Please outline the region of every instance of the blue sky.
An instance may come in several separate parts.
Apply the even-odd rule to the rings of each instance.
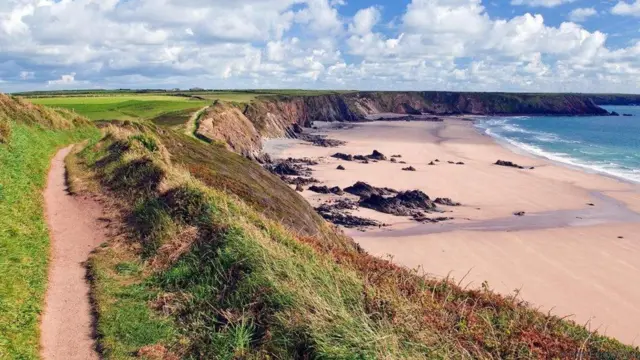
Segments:
[[[226,0],[3,0],[0,4],[0,91],[11,91],[84,88],[186,88],[196,86],[208,88],[306,88],[416,90],[562,91],[640,93],[640,0],[241,0],[230,2]]]

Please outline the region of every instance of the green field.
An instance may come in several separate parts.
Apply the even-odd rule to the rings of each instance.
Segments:
[[[115,93],[104,96],[58,96],[30,98],[29,101],[38,104],[71,110],[92,120],[151,120],[165,114],[183,112],[194,112],[210,103],[210,101],[177,96],[157,95],[142,95],[120,94]]]

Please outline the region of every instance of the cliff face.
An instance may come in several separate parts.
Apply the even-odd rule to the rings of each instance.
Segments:
[[[243,113],[241,109],[230,104],[222,103],[216,103],[204,112],[199,120],[195,135],[210,142],[218,141],[224,143],[228,149],[240,154],[249,156],[260,151],[261,147],[261,135],[252,122]]]
[[[407,114],[462,115],[604,115],[609,113],[596,105],[592,99],[583,95],[561,94],[466,93],[448,92],[354,92],[336,95],[261,97],[243,107],[220,103],[212,106],[200,122],[196,134],[213,141],[224,141],[232,150],[245,155],[255,155],[261,148],[261,137],[279,137],[292,135],[291,129],[293,125],[310,126],[313,121],[363,121],[370,115],[389,113]]]
[[[606,115],[607,111],[599,107],[590,99],[575,95],[537,94],[481,93],[431,92],[408,92],[400,93],[366,92],[349,94],[344,95],[347,102],[352,104],[360,116],[386,112],[409,114],[416,113],[427,113],[439,115],[469,114],[478,115],[530,115],[534,114],[555,115]]]

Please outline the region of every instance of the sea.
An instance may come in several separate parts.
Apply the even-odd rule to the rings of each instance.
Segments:
[[[609,111],[614,111],[620,114],[633,114],[629,117],[619,116],[574,117],[544,116],[494,117],[481,118],[474,125],[481,131],[493,137],[499,142],[519,151],[542,157],[591,172],[604,174],[640,184],[640,106],[602,106]]]

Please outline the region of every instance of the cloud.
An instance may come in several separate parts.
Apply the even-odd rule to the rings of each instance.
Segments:
[[[640,17],[640,0],[636,0],[632,3],[628,3],[625,1],[619,1],[611,10],[612,13],[618,15],[626,15]]]
[[[480,0],[412,0],[400,10],[369,6],[351,12],[341,0],[121,0],[14,0],[0,2],[0,77],[4,80],[3,89],[12,91],[54,87],[76,87],[86,84],[109,88],[132,87],[279,88],[420,89],[550,91],[607,91],[634,92],[640,87],[640,47],[637,40],[627,39],[627,47],[609,47],[607,34],[596,30],[587,30],[577,23],[581,18],[577,8],[572,14],[571,21],[551,26],[541,14],[531,13],[501,18],[493,17]],[[523,5],[552,6],[568,2],[564,0],[513,0]]]
[[[572,10],[569,14],[569,19],[574,22],[582,22],[586,21],[587,18],[597,15],[597,11],[592,7],[590,8],[577,8]]]
[[[35,73],[33,72],[25,71],[21,71],[19,75],[20,79],[23,80],[29,80],[34,78],[35,77]]]
[[[381,15],[380,10],[376,7],[371,7],[359,10],[354,17],[353,22],[349,26],[349,31],[354,34],[363,35],[371,32],[374,26],[380,21]]]
[[[526,5],[532,7],[549,7],[547,8],[555,7],[560,5],[574,2],[575,0],[512,0],[511,3],[513,5]]]
[[[59,79],[53,80],[49,80],[48,83],[50,85],[71,85],[76,83],[75,77],[76,73],[69,73],[71,74],[66,74],[61,76]]]

